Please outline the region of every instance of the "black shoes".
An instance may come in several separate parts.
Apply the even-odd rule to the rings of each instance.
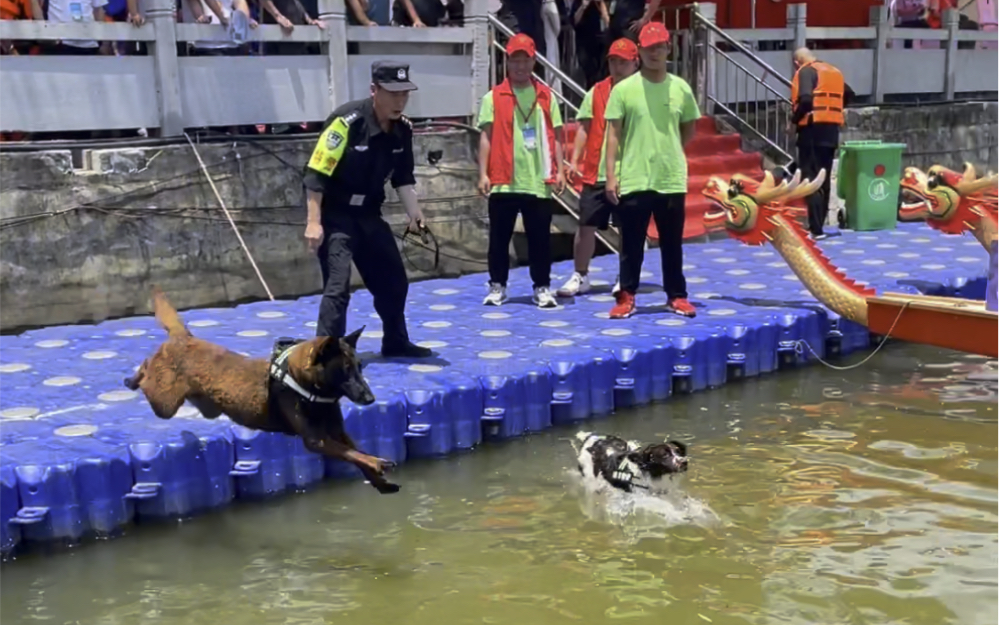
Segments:
[[[381,352],[382,356],[386,358],[427,358],[432,356],[432,349],[419,346],[411,342],[407,342],[402,344],[393,346],[387,346],[383,345]]]

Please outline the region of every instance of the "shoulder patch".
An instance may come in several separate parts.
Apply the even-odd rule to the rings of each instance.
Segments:
[[[334,130],[330,132],[327,136],[326,141],[326,146],[327,150],[334,150],[340,146],[346,138],[338,132]]]
[[[410,128],[414,127],[413,126],[412,120],[406,116],[401,114],[400,119],[400,120]]]
[[[343,121],[348,125],[352,123],[360,118],[360,114],[356,111],[352,111],[342,117]]]

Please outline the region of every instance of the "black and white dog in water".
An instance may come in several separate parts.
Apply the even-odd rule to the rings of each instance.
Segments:
[[[580,431],[571,442],[577,454],[577,468],[585,481],[596,480],[628,493],[636,491],[659,492],[665,491],[670,480],[675,476],[686,472],[688,467],[687,449],[683,443],[668,440],[659,444],[642,445],[613,436]]]

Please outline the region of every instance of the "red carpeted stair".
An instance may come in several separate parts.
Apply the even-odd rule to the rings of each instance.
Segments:
[[[763,174],[761,167],[762,159],[760,153],[747,153],[740,150],[741,138],[738,134],[721,134],[717,131],[714,120],[709,117],[701,117],[696,124],[697,131],[695,137],[686,149],[688,164],[688,191],[686,199],[686,218],[684,232],[685,239],[704,235],[703,214],[710,209],[710,204],[700,193],[710,176],[722,176],[727,180],[736,172],[762,180]],[[571,146],[577,125],[576,123],[568,123],[565,128],[567,145]],[[653,220],[649,225],[648,237],[655,239],[659,237]]]

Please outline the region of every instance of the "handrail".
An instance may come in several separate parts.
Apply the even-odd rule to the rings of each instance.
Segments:
[[[692,12],[693,20],[709,29],[715,34],[742,53],[746,55],[765,71],[763,78],[764,80],[767,74],[773,75],[781,83],[790,89],[792,82],[778,72],[748,48],[730,36],[715,24],[705,18],[698,11]]]
[[[788,160],[788,162],[793,161],[793,157],[785,150],[751,124],[740,117],[736,112],[713,96],[709,95],[708,99],[730,116],[738,121],[743,125],[751,132]]]
[[[765,82],[766,75],[762,79],[746,68],[727,53],[719,49],[711,43],[710,47],[714,52],[720,55],[733,65],[744,72],[757,83],[761,85],[771,92],[775,96],[781,99],[785,104],[792,105],[791,100],[780,93],[771,86]]]
[[[581,97],[585,97],[586,91],[579,85],[558,68],[553,65],[543,56],[537,55],[536,60],[540,64],[547,70],[552,72],[557,79],[570,87],[575,93]],[[490,24],[493,28],[498,30],[508,37],[512,37],[516,34],[504,24],[494,15],[490,13],[487,16]],[[499,49],[503,49],[501,45]],[[499,44],[494,41],[494,44]]]

